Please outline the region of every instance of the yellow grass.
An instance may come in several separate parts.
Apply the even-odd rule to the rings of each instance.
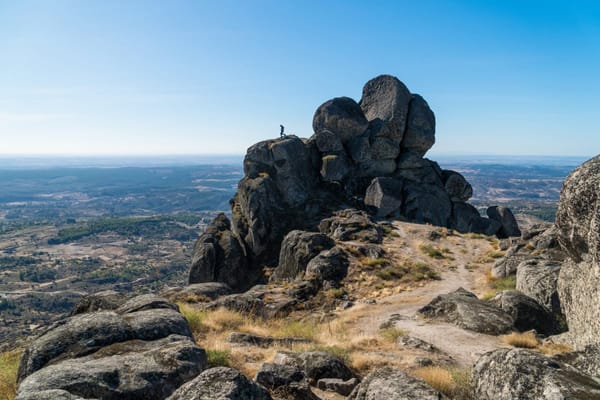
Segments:
[[[547,343],[540,344],[536,349],[545,355],[552,356],[573,351],[573,349],[571,346],[564,344],[545,342]]]
[[[395,343],[396,341],[399,337],[407,335],[408,331],[399,328],[393,327],[385,327],[387,328],[380,329],[379,334],[383,339],[388,341],[389,342]]]
[[[453,393],[456,387],[456,384],[449,370],[436,366],[427,366],[412,371],[412,375],[421,379],[437,390],[445,394],[449,394]]]
[[[16,382],[20,353],[16,351],[10,351],[6,352],[0,353],[0,400],[11,400],[15,398],[17,386]]]
[[[520,333],[514,332],[507,335],[503,335],[502,338],[503,341],[508,344],[515,347],[532,349],[538,347],[539,342],[536,336],[533,332],[528,332]]]

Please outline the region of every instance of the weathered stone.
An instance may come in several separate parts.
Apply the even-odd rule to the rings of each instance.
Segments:
[[[473,294],[461,288],[454,292],[438,296],[425,306],[418,311],[422,315],[427,318],[453,323],[462,328],[485,334],[496,335],[508,332],[512,329],[514,322],[513,318],[503,310],[487,302],[480,300]]]
[[[299,400],[320,400],[311,390],[306,376],[302,370],[296,366],[265,363],[261,366],[254,379],[257,382],[272,391],[276,398]]]
[[[409,180],[417,183],[430,184],[440,187],[445,193],[445,189],[442,180],[442,171],[436,163],[422,157],[413,152],[405,152],[400,154],[397,160],[397,168],[394,175],[396,177]]]
[[[371,221],[365,212],[352,209],[346,209],[335,213],[333,217],[322,220],[319,226],[319,231],[331,237],[336,240],[345,241],[350,241],[355,240],[370,243],[381,243],[383,235],[381,227]]]
[[[320,172],[323,181],[328,182],[342,182],[351,172],[351,167],[345,155],[327,155],[322,158],[322,162]]]
[[[327,130],[322,130],[315,133],[313,137],[316,143],[318,149],[321,153],[326,154],[340,154],[344,151],[344,147],[341,140],[339,135]]]
[[[59,389],[84,398],[118,399],[161,400],[168,396],[179,386],[192,378],[206,368],[206,355],[188,336],[171,335],[165,338],[152,341],[136,340],[112,344],[104,347],[91,355],[64,360],[47,366],[26,377],[20,384],[18,398],[29,398],[27,394],[42,391]]]
[[[289,337],[279,338],[267,336],[262,336],[245,333],[236,332],[232,332],[227,339],[228,342],[233,344],[247,346],[253,346],[267,348],[274,345],[283,346],[291,346],[297,344],[301,344],[310,342],[306,339],[302,338]]]
[[[402,194],[403,182],[399,179],[379,177],[372,181],[366,192],[364,201],[365,205],[371,206],[377,208],[377,215],[381,217],[388,216],[399,210],[402,203]]]
[[[394,141],[385,137],[373,137],[370,146],[371,155],[372,159],[377,160],[389,159],[394,160],[400,153],[400,147],[397,142]]]
[[[206,282],[204,283],[190,284],[190,285],[183,287],[168,288],[162,292],[164,296],[176,301],[197,302],[208,301],[213,300],[221,296],[231,294],[232,291],[230,287],[224,283],[220,282]]]
[[[519,265],[530,257],[530,254],[523,243],[518,243],[508,249],[504,256],[495,261],[492,267],[492,276],[499,278],[505,277],[516,273]]]
[[[514,320],[514,327],[521,332],[533,330],[545,335],[550,335],[557,332],[557,328],[553,317],[550,311],[540,304],[534,299],[518,291],[501,291],[490,301],[510,315]]]
[[[359,163],[356,172],[359,176],[366,177],[387,176],[393,174],[396,170],[396,161],[393,159],[368,159],[370,160],[365,160]]]
[[[412,400],[416,399],[425,400],[443,400],[448,398],[443,394],[431,387],[421,380],[408,376],[404,372],[386,367],[374,371],[367,375],[348,397],[347,400]]]
[[[498,237],[502,238],[509,237],[516,237],[521,236],[521,232],[519,228],[518,224],[515,218],[510,209],[505,207],[499,206],[491,206],[486,211],[489,218],[500,222],[501,226],[500,230],[497,233]]]
[[[452,215],[452,223],[450,224],[453,228],[462,233],[472,232],[472,225],[473,221],[481,218],[480,214],[475,207],[467,203],[461,202],[453,202]]]
[[[232,232],[230,222],[224,214],[219,214],[209,225],[195,244],[189,276],[188,283],[221,282],[236,290],[243,290],[249,285],[249,276],[256,280],[258,272],[250,270],[248,263],[248,258],[245,246],[238,235]]]
[[[333,240],[326,235],[321,233],[307,232],[295,230],[287,234],[282,243],[280,253],[278,266],[273,272],[270,280],[274,282],[286,280],[294,280],[303,276],[309,261],[318,255],[321,251],[329,249],[334,245]]]
[[[207,306],[208,309],[216,309],[222,307],[239,312],[246,313],[264,318],[272,318],[286,316],[298,303],[299,299],[293,296],[294,288],[284,288],[280,286],[276,286],[270,287],[266,285],[256,285],[244,293],[222,296]],[[314,294],[315,290],[310,293]]]
[[[328,101],[321,105],[315,113],[313,120],[313,129],[315,133],[328,130],[334,133],[341,139],[342,143],[347,143],[356,137],[364,133],[368,126],[368,122],[361,108],[353,99],[346,97],[339,97]]]
[[[70,315],[75,315],[90,312],[106,310],[114,310],[127,301],[128,296],[125,294],[117,292],[113,290],[107,290],[84,296],[75,306]]]
[[[412,94],[409,106],[408,117],[406,129],[402,143],[402,147],[403,151],[409,151],[414,152],[422,156],[435,144],[435,117],[433,112],[429,107],[426,101],[418,94]]]
[[[516,281],[516,289],[533,298],[539,303],[555,314],[562,314],[557,285],[561,266],[553,261],[535,258],[521,263],[517,266]]]
[[[196,400],[200,399],[223,400],[272,400],[266,389],[250,380],[238,371],[234,369],[225,367],[215,367],[207,370],[203,372],[194,379],[188,382],[175,391],[167,400]]]
[[[306,279],[322,282],[328,281],[337,283],[343,279],[347,274],[349,263],[348,259],[344,251],[338,246],[336,246],[331,249],[322,252],[312,259],[309,262],[306,269]]]
[[[397,338],[397,343],[399,346],[412,348],[422,350],[429,352],[435,352],[440,351],[436,347],[429,343],[416,337],[408,335],[403,335]]]
[[[500,349],[483,355],[476,363],[472,373],[472,379],[474,386],[475,398],[482,400],[510,399],[529,400],[582,399],[593,399],[600,398],[600,383],[590,376],[578,371],[573,368],[555,361],[540,354],[521,349]]]
[[[488,218],[480,217],[478,218],[473,218],[470,223],[469,227],[469,231],[471,232],[484,234],[488,236],[496,235],[501,226],[499,222]]]
[[[556,355],[551,357],[556,361],[566,364],[584,373],[596,378],[600,378],[600,342],[583,347],[580,351],[569,352]]]
[[[600,156],[596,156],[575,169],[565,180],[561,194],[555,221],[558,231],[560,244],[574,261],[592,261],[596,263],[600,262],[600,219],[599,214],[600,194]]]
[[[472,187],[460,173],[454,171],[448,170],[442,170],[442,180],[444,184],[446,190],[450,197],[452,201],[457,202],[466,202],[472,197],[473,191]]]
[[[352,391],[359,383],[359,380],[356,378],[352,378],[348,380],[337,379],[329,378],[320,379],[317,383],[317,387],[322,390],[335,392],[345,396],[348,396]]]
[[[428,184],[419,184],[411,182],[405,182],[403,192],[403,203],[401,207],[401,214],[413,222],[424,223],[428,223],[439,226],[448,226],[452,213],[452,203],[447,193],[439,186]]]
[[[319,379],[328,378],[335,378],[345,380],[351,379],[354,375],[350,369],[337,357],[325,352],[315,351],[311,352],[296,353],[286,352],[278,352],[275,356],[273,363],[283,365],[299,367],[306,375],[312,383],[316,383]]]
[[[389,127],[387,137],[399,143],[401,143],[408,119],[409,103],[411,99],[411,94],[404,84],[395,77],[388,75],[381,75],[366,83],[363,89],[362,97],[359,103],[368,121],[372,121],[378,119],[386,123]]]

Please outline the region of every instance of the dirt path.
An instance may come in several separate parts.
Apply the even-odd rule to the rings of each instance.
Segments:
[[[462,329],[452,324],[426,321],[416,316],[417,311],[438,295],[454,291],[461,287],[471,291],[481,291],[481,283],[484,279],[485,271],[468,267],[490,249],[489,241],[459,237],[440,240],[440,246],[451,246],[463,248],[462,252],[453,252],[455,269],[451,270],[446,269],[441,272],[441,280],[428,282],[425,286],[415,288],[410,291],[379,299],[376,304],[360,304],[347,311],[358,316],[352,330],[355,335],[375,336],[381,325],[393,318],[395,327],[408,331],[408,334],[433,344],[444,353],[451,356],[460,366],[469,367],[484,353],[505,346],[498,337],[478,333]],[[410,224],[395,224],[399,237],[394,241],[403,245],[395,250],[404,254],[416,252],[419,244],[432,228],[424,226],[414,226]],[[394,251],[394,242],[388,244],[388,250]]]

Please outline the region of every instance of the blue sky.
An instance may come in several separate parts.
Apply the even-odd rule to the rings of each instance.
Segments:
[[[425,96],[437,117],[437,142],[431,154],[595,155],[600,151],[600,3],[592,1],[310,1],[110,1],[57,1],[0,0],[0,154],[159,154],[240,153],[256,141],[277,136],[279,124],[284,124],[289,132],[310,137],[314,110],[329,98],[343,96],[359,99],[365,81],[384,72],[397,76],[414,92]]]

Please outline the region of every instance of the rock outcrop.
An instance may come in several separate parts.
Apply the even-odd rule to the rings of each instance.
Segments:
[[[598,342],[600,335],[600,308],[597,303],[600,296],[600,156],[596,156],[573,171],[566,179],[562,190],[555,222],[558,232],[558,240],[570,259],[561,266],[558,282],[558,288],[561,306],[566,318],[569,329],[569,339],[578,348]]]
[[[296,259],[290,255],[305,238],[287,237],[294,230],[306,231],[303,235],[314,235],[317,230],[335,240],[363,240],[374,243],[381,242],[381,235],[365,210],[380,217],[392,216],[413,222],[426,223],[452,228],[462,232],[509,235],[517,234],[518,228],[509,210],[501,208],[492,216],[498,220],[482,217],[475,208],[466,203],[472,195],[472,187],[459,172],[443,169],[436,163],[423,157],[435,142],[435,115],[421,95],[411,93],[401,81],[391,75],[381,75],[366,83],[359,103],[347,97],[334,98],[319,106],[313,118],[314,134],[309,140],[291,136],[259,142],[249,148],[244,160],[244,178],[239,182],[237,192],[231,202],[232,210],[230,222],[223,214],[216,218],[196,243],[189,278],[190,283],[217,281],[226,283],[238,293],[267,280],[264,272],[267,267],[276,269],[270,278],[274,281],[289,280],[301,277],[310,258],[319,254],[312,251],[305,252]]]
[[[164,399],[184,383],[205,369],[207,364],[205,352],[196,345],[186,320],[178,311],[177,306],[153,295],[143,295],[131,299],[110,311],[96,311],[80,313],[57,323],[36,339],[24,350],[19,367],[18,376],[19,386],[17,399],[43,398],[48,394],[59,390],[66,398],[115,399]],[[111,307],[118,305],[112,302]]]
[[[462,328],[485,334],[496,335],[508,332],[513,328],[514,322],[513,317],[501,309],[487,302],[478,299],[474,294],[460,288],[454,292],[438,296],[425,306],[418,311],[424,317],[441,321],[452,323]]]
[[[555,361],[540,354],[520,349],[500,349],[486,354],[480,358],[473,369],[472,376],[475,394],[475,398],[482,400],[510,399],[531,400],[582,399],[593,399],[600,398],[600,383],[592,377],[568,365]]]
[[[352,392],[347,398],[349,400],[369,400],[373,399],[384,400],[411,400],[415,399],[428,400],[443,400],[448,398],[438,391],[431,387],[421,380],[408,376],[404,372],[385,367],[374,371],[365,377],[362,381]]]

